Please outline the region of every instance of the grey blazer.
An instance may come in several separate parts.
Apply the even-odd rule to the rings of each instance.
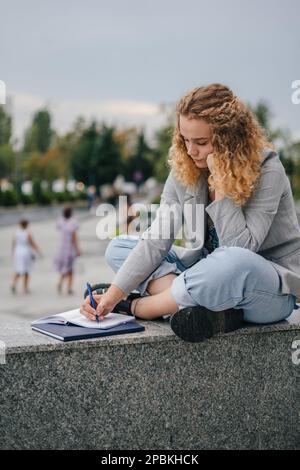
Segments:
[[[271,262],[281,278],[281,290],[283,294],[293,294],[300,297],[300,231],[297,219],[290,183],[277,153],[267,148],[263,153],[261,174],[256,188],[251,197],[242,208],[236,205],[232,199],[226,197],[222,200],[212,202],[208,204],[208,188],[206,176],[202,174],[196,187],[186,187],[177,180],[173,169],[169,174],[162,193],[160,207],[153,223],[141,236],[139,241],[117,273],[112,282],[127,294],[134,289],[154,271],[172,247],[187,268],[203,257],[204,243],[208,213],[214,223],[219,240],[219,246],[236,246],[246,248],[259,254]],[[198,236],[192,238],[187,248],[172,246],[178,230],[176,223],[167,238],[161,236],[161,229],[157,223],[160,217],[166,221],[165,209],[171,205],[177,208],[177,214],[181,213],[186,203],[199,212],[203,207],[203,226],[198,229]],[[151,238],[152,233],[156,231],[157,237]]]

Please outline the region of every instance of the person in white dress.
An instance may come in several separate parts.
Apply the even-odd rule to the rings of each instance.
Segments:
[[[21,219],[19,223],[20,226],[16,232],[13,241],[12,248],[14,264],[14,274],[11,289],[13,293],[16,293],[17,283],[20,277],[23,277],[23,286],[24,293],[29,293],[29,283],[33,260],[35,256],[34,251],[41,256],[41,251],[28,230],[28,226],[29,222],[25,219]]]

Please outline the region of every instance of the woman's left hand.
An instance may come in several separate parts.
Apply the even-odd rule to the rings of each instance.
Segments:
[[[214,156],[211,152],[207,157],[207,165],[212,177],[213,179],[214,177]],[[225,198],[225,193],[224,193],[221,191],[215,191],[215,199],[213,200],[221,200]]]

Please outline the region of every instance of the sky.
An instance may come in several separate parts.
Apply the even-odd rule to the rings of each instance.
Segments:
[[[124,127],[133,125],[144,128],[149,134],[164,123],[166,116],[160,106],[173,104],[189,89],[214,82],[227,84],[243,100],[255,104],[262,98],[270,104],[273,114],[273,125],[289,129],[295,138],[300,138],[300,106],[292,102],[292,82],[300,79],[300,0],[180,0],[58,0],[14,0],[6,1],[0,0],[0,80],[5,82],[8,99],[6,106],[12,111],[14,119],[14,135],[20,141],[36,110],[46,105],[52,111],[54,128],[60,133],[67,131],[79,115]]]

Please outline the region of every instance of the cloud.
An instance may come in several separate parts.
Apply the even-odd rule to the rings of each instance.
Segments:
[[[44,107],[48,107],[52,114],[53,118],[53,126],[58,133],[63,133],[70,129],[72,125],[78,116],[82,116],[88,120],[94,119],[111,125],[115,125],[123,127],[129,126],[144,127],[148,135],[161,126],[165,121],[165,116],[162,112],[159,104],[145,101],[123,100],[92,101],[88,100],[48,100],[35,95],[20,93],[14,93],[10,99],[10,106],[14,122],[14,134],[20,143],[22,142],[25,129],[30,125],[34,112]]]

